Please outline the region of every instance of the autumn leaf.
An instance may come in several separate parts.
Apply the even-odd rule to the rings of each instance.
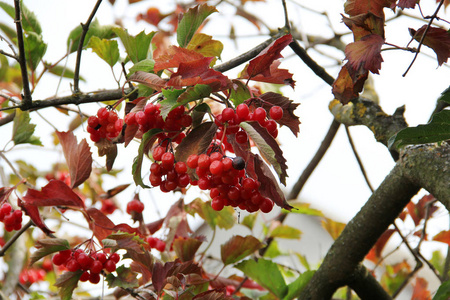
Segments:
[[[119,249],[124,249],[128,251],[133,251],[139,253],[143,253],[143,245],[145,242],[138,235],[126,232],[118,231],[107,236],[107,238],[102,240],[102,242],[105,248],[111,248],[115,251]]]
[[[384,31],[385,23],[384,18],[378,17],[371,13],[367,13],[359,15],[350,17],[342,16],[344,24],[353,32],[354,41],[358,41],[362,38],[368,35],[372,34],[376,34],[384,38]]]
[[[423,40],[423,44],[429,47],[436,53],[438,61],[438,65],[441,66],[442,64],[447,62],[450,55],[450,31],[441,28],[435,27],[430,27],[427,29],[428,25],[423,25],[423,26],[416,31],[416,30],[410,28],[409,30],[411,35],[416,41],[420,42],[426,30],[426,35]]]
[[[154,72],[158,72],[158,71],[170,68],[178,68],[181,63],[187,63],[193,61],[201,60],[205,58],[203,55],[195,51],[175,46],[170,46],[165,53],[163,53],[157,57],[155,59]]]
[[[336,240],[341,233],[344,228],[345,228],[346,224],[339,222],[331,220],[333,219],[326,218],[320,222],[323,228],[327,231],[334,240]]]
[[[436,241],[446,243],[450,245],[450,230],[445,230],[447,231],[442,231],[440,232],[431,239],[434,241]]]
[[[378,262],[381,257],[381,254],[386,244],[392,235],[396,230],[394,229],[387,229],[378,239],[376,243],[366,257],[366,259],[368,259],[375,263],[379,263]]]
[[[184,262],[189,261],[193,259],[197,251],[201,245],[203,241],[201,239],[195,238],[188,238],[178,237],[173,240],[173,244],[172,245],[173,249],[178,257]]]
[[[117,156],[117,145],[107,139],[101,139],[100,141],[95,143],[98,149],[98,153],[99,157],[106,156],[106,168],[108,172],[111,170],[115,160]]]
[[[370,12],[377,16],[384,18],[384,14],[383,9],[386,8],[390,8],[395,11],[396,0],[349,0],[344,3],[345,13],[351,16],[354,16]]]
[[[371,34],[362,38],[358,41],[348,44],[345,49],[346,58],[353,69],[358,70],[362,69],[371,71],[372,73],[379,74],[379,70],[381,69],[381,64],[383,61],[381,54],[381,48],[384,43],[384,39],[380,36],[376,34]]]
[[[254,237],[250,235],[244,237],[239,235],[236,235],[226,242],[225,244],[221,245],[221,258],[224,265],[227,265],[235,263],[247,256],[262,248],[264,246],[259,240]]]
[[[34,246],[37,250],[33,252],[33,253],[30,258],[30,262],[29,265],[33,264],[42,258],[52,253],[53,253],[64,250],[70,249],[70,246],[67,240],[63,239],[53,238],[46,238],[48,239],[43,239],[37,240]]]
[[[364,70],[356,71],[347,63],[341,69],[338,76],[334,82],[332,86],[332,91],[336,99],[340,101],[344,105],[357,97],[364,87],[364,83],[368,76],[368,71]]]
[[[68,300],[72,299],[72,294],[74,290],[77,286],[80,278],[83,272],[83,271],[80,270],[76,272],[66,272],[60,275],[57,279],[54,285],[55,286],[60,288],[58,293],[60,296],[61,300]]]
[[[397,7],[402,8],[400,9],[415,8],[416,4],[420,3],[419,2],[419,0],[399,0],[397,4]]]
[[[245,79],[249,78],[254,81],[264,82],[268,83],[290,85],[293,89],[295,86],[295,82],[292,78],[293,74],[291,74],[288,70],[284,69],[280,69],[278,68],[281,63],[279,60],[274,60],[270,66],[268,75],[259,74],[250,78],[247,74],[247,69],[245,69],[241,75],[241,78]]]
[[[116,276],[111,273],[107,275],[105,279],[108,284],[109,289],[110,288],[119,287],[125,289],[132,288],[130,289],[135,288],[139,286],[139,282],[136,273],[132,272],[132,270],[122,265],[122,266],[118,267],[116,271],[117,275],[118,276]]]
[[[158,76],[158,75],[141,71],[137,71],[129,77],[129,81],[137,82],[149,87],[157,91],[159,91],[166,86],[167,81]]]
[[[47,185],[43,187],[40,191],[32,189],[28,189],[27,193],[22,199],[23,204],[26,206],[34,206],[39,207],[50,206],[54,206],[71,207],[85,209],[85,205],[82,199],[69,187],[62,181],[58,180],[51,180]]]
[[[63,151],[69,170],[71,182],[71,187],[75,188],[89,178],[92,170],[92,161],[93,163],[92,154],[90,148],[85,139],[83,139],[78,145],[77,140],[73,132],[62,132],[56,131],[56,133],[63,149]]]
[[[219,41],[213,40],[211,36],[201,33],[196,33],[191,40],[187,46],[186,49],[195,51],[201,54],[206,57],[215,57],[219,58],[223,50],[223,44]],[[214,63],[215,59],[211,62]]]
[[[211,143],[214,137],[217,130],[217,125],[213,122],[205,122],[198,126],[193,129],[182,141],[176,148],[175,157],[177,161],[181,161],[186,162],[187,158],[192,154],[200,154],[205,152]]]
[[[415,282],[413,293],[411,299],[414,300],[420,300],[431,299],[431,294],[429,290],[427,289],[428,285],[428,283],[424,278],[418,277],[416,279],[416,284]]]
[[[271,77],[271,72],[270,67],[276,59],[282,58],[281,51],[288,45],[293,41],[292,36],[289,34],[279,38],[273,42],[266,48],[257,56],[249,62],[249,64],[246,70],[246,73],[250,79],[260,74],[267,77]]]
[[[85,216],[89,224],[89,227],[92,231],[95,237],[100,241],[101,241],[111,234],[115,225],[106,215],[99,210],[93,207],[87,209],[87,213]]]

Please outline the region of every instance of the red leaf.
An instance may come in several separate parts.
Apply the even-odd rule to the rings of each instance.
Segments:
[[[384,38],[384,29],[385,23],[384,18],[378,17],[371,13],[365,13],[367,14],[356,15],[358,16],[349,17],[343,16],[343,21],[346,26],[353,32],[354,37],[354,41],[359,41],[361,38],[371,34],[376,34]]]
[[[178,68],[180,64],[203,59],[204,57],[203,55],[197,52],[183,48],[175,46],[171,46],[167,49],[166,53],[162,54],[155,58],[154,72],[169,68]]]
[[[164,222],[165,218],[161,218],[163,219],[160,219],[151,223],[146,224],[145,226],[149,231],[152,235],[160,229],[161,229]]]
[[[447,61],[450,56],[450,31],[441,28],[435,27],[430,27],[427,32],[425,37],[423,41],[423,44],[429,47],[436,53],[438,61],[438,65],[440,66]],[[410,32],[414,39],[420,42],[425,31],[428,25],[424,25],[416,31],[410,28]]]
[[[92,170],[92,153],[90,152],[90,148],[85,139],[84,139],[78,144],[76,138],[72,132],[61,132],[55,131],[58,137],[62,146],[64,154],[69,170],[71,181],[71,186],[72,188],[76,187],[85,181],[89,177]]]
[[[416,282],[414,286],[413,294],[411,298],[411,300],[424,300],[431,299],[431,295],[429,290],[427,289],[428,283],[426,280],[420,277],[416,277]]]
[[[442,231],[440,232],[432,238],[432,240],[440,242],[447,243],[449,246],[450,244],[450,230],[446,230],[448,231]]]
[[[111,170],[115,160],[117,156],[117,145],[107,139],[102,139],[98,142],[94,144],[98,147],[98,153],[101,157],[106,155],[106,168],[108,172]]]
[[[395,6],[396,0],[348,0],[344,5],[346,13],[351,16],[355,16],[360,14],[364,14],[370,12],[377,16],[384,18],[384,14],[383,10],[385,7],[390,8],[395,11]]]
[[[407,209],[416,226],[420,224],[421,220],[425,219],[428,209],[428,217],[431,217],[434,212],[438,210],[438,207],[433,204],[435,203],[431,203],[436,200],[434,196],[430,194],[423,197],[415,204],[413,202],[409,202],[407,205]]]
[[[7,200],[10,196],[12,192],[15,188],[16,187],[8,188],[3,187],[1,188],[0,189],[0,204]]]
[[[295,82],[292,78],[293,75],[286,69],[279,69],[278,67],[281,63],[280,61],[276,60],[270,65],[268,75],[259,74],[255,76],[251,77],[251,80],[255,81],[271,83],[275,84],[279,84],[290,85],[293,89],[295,86]],[[240,77],[245,79],[250,78],[247,73],[247,68]]]
[[[373,73],[380,74],[378,72],[381,68],[381,63],[383,60],[381,54],[381,48],[384,43],[384,39],[380,36],[376,34],[371,34],[363,37],[358,41],[348,44],[345,49],[346,59],[348,59],[350,65],[356,70],[362,69],[371,71]]]
[[[159,92],[163,88],[166,86],[166,80],[163,79],[157,75],[152,73],[149,73],[141,71],[137,71],[129,77],[129,80],[143,84]]]
[[[288,34],[282,37],[281,37],[273,42],[266,48],[257,56],[251,60],[247,68],[247,73],[250,78],[260,74],[267,77],[271,77],[270,68],[271,64],[277,59],[282,58],[280,52],[293,41],[291,34]]]
[[[21,199],[19,202],[18,200],[18,204],[25,213],[27,215],[28,215],[35,225],[39,228],[47,235],[54,233],[54,231],[50,230],[46,225],[41,217],[38,207],[30,205],[28,206],[27,207]]]
[[[336,99],[340,101],[344,105],[350,101],[358,96],[359,92],[361,92],[363,88],[365,80],[366,80],[368,75],[368,71],[362,70],[358,71],[358,72],[351,68],[348,62],[347,64],[342,67],[340,73],[335,81],[332,86],[332,91]]]
[[[59,180],[52,180],[39,191],[33,189],[29,189],[25,195],[22,200],[26,206],[34,206],[38,207],[43,206],[53,206],[74,207],[78,208],[85,209],[85,205],[82,199],[69,187],[63,182]]]
[[[94,235],[100,242],[112,233],[115,225],[106,215],[99,210],[95,208],[88,208],[86,217],[89,224],[89,228],[92,230]]]
[[[375,263],[379,263],[378,262],[381,257],[381,254],[387,242],[396,230],[392,229],[387,229],[379,238],[374,246],[366,257],[368,259]]]
[[[414,8],[419,1],[417,0],[399,0],[397,6],[401,8],[402,9],[410,8]]]

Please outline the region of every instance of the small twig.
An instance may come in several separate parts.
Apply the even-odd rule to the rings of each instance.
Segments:
[[[18,56],[14,47],[12,43],[7,39],[0,34],[0,40],[4,41],[9,47],[14,54],[14,59],[18,60]]]
[[[30,221],[26,224],[9,239],[5,244],[0,251],[0,257],[4,256],[5,253],[14,243],[25,231],[33,225],[33,223],[34,222]]]
[[[285,0],[282,0],[283,9],[284,11],[285,25],[284,25],[288,30],[289,32],[290,30],[290,24],[288,16],[287,5]]]
[[[1,54],[8,57],[12,58],[18,61],[18,57],[16,56],[3,51],[4,50],[0,50],[0,54]]]
[[[87,21],[85,24],[81,24],[82,30],[78,47],[77,52],[77,56],[75,69],[74,76],[74,91],[77,95],[80,91],[79,90],[79,77],[81,61],[81,56],[83,48],[84,41],[90,25],[102,1],[103,0],[98,0]]]
[[[134,88],[132,83],[129,81],[128,80],[127,71],[126,73],[125,64],[123,61],[121,64],[122,67],[122,71],[126,80],[128,83],[130,89],[133,89]]]
[[[422,46],[426,36],[435,18],[436,19],[437,18],[437,14],[443,5],[444,4],[444,0],[441,0],[436,10],[432,16],[431,16],[427,26],[422,36],[418,47],[414,57],[412,61],[409,66],[405,72],[402,76],[405,77],[408,72],[411,68],[417,58]],[[420,10],[420,5],[419,8]]]
[[[23,89],[24,94],[23,97],[22,108],[26,109],[32,105],[32,100],[31,95],[28,78],[28,73],[27,69],[25,52],[24,45],[23,32],[21,20],[20,0],[14,0],[15,12],[15,19],[17,35],[17,39],[19,51],[19,60],[18,60],[21,70]]]
[[[358,164],[362,174],[368,186],[372,193],[374,192],[374,189],[371,184],[366,172],[363,164],[358,154],[352,138],[349,130],[348,126],[345,126],[346,133],[351,147]]]

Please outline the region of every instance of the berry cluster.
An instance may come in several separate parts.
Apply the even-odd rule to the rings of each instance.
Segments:
[[[81,270],[83,271],[79,281],[89,281],[94,284],[98,283],[100,280],[100,274],[104,269],[108,272],[112,272],[116,270],[116,265],[120,260],[120,255],[116,253],[111,253],[108,258],[106,253],[102,252],[92,253],[89,254],[78,248],[79,249],[69,249],[60,251],[53,256],[52,261],[55,266],[63,266],[70,272],[75,272]]]
[[[156,128],[162,129],[164,132],[158,135],[159,141],[161,142],[165,140],[170,139],[179,144],[186,135],[180,131],[184,128],[191,126],[192,122],[192,117],[186,113],[184,106],[179,106],[170,111],[165,120],[161,117],[160,103],[154,104],[150,103],[145,106],[144,110],[136,112],[131,112],[125,116],[124,121],[127,125],[132,125],[136,124],[139,126],[139,130],[144,133],[151,129]]]
[[[128,214],[132,214],[133,212],[138,213],[142,213],[142,212],[144,209],[144,204],[140,201],[136,199],[134,199],[129,202],[128,202],[127,206],[126,211]]]
[[[150,237],[147,238],[147,242],[150,248],[153,248],[159,251],[159,252],[163,252],[165,250],[166,244],[165,242],[155,237],[150,236]]]
[[[233,160],[224,156],[218,152],[214,152],[210,154],[192,155],[188,156],[187,167],[194,169],[199,179],[196,183],[201,190],[210,190],[210,196],[212,200],[211,205],[214,210],[221,211],[223,207],[228,205],[252,212],[259,210],[266,213],[271,211],[274,205],[273,201],[268,198],[262,196],[259,191],[260,182],[245,176],[245,163],[241,157],[237,157]]]
[[[19,275],[19,282],[24,285],[27,284],[31,285],[32,284],[44,280],[46,275],[46,271],[43,269],[37,269],[33,268],[31,269],[23,269]]]
[[[165,147],[158,146],[152,151],[153,158],[155,161],[150,168],[150,175],[149,179],[152,186],[159,186],[162,192],[169,192],[174,190],[178,187],[183,188],[187,186],[190,182],[189,174],[188,176],[187,172],[187,168],[186,163],[182,162],[175,162],[174,154],[170,151],[166,151]]]
[[[117,112],[113,110],[109,110],[105,107],[98,109],[97,116],[92,116],[88,118],[88,125],[87,130],[90,134],[90,137],[93,142],[97,142],[105,138],[109,140],[112,140],[117,137],[122,130],[123,124],[123,120],[119,118]]]
[[[5,226],[5,230],[9,232],[15,230],[20,230],[22,226],[22,211],[20,210],[13,210],[12,207],[9,203],[5,202],[0,208],[0,222],[3,222]]]

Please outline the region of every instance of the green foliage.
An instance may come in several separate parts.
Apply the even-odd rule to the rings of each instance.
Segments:
[[[92,36],[88,42],[87,47],[92,49],[92,51],[96,53],[100,58],[106,62],[112,67],[116,64],[120,57],[118,43],[114,40],[101,39],[96,36]]]
[[[446,281],[445,283],[444,281],[438,289],[432,300],[445,300],[450,298],[450,281]]]
[[[113,30],[116,26],[108,25],[100,25],[97,19],[93,19],[95,20],[91,23],[85,37],[83,44],[83,49],[89,42],[91,37],[94,36],[98,37],[100,39],[110,39],[115,37],[116,35]],[[81,38],[82,31],[82,27],[83,26],[79,25],[70,32],[67,41],[67,46],[69,50],[69,54],[74,52],[77,51],[79,43]]]
[[[235,263],[239,261],[245,257],[262,248],[263,244],[257,239],[249,235],[244,237],[238,235],[234,236],[224,244],[221,247],[221,258],[224,265],[227,265]]]
[[[131,271],[131,269],[124,266],[120,266],[116,271],[117,275],[116,277],[113,273],[111,273],[106,276],[106,280],[108,284],[109,287],[112,288],[119,287],[124,289],[131,288],[135,288],[139,286],[139,284],[136,273]]]
[[[30,123],[31,120],[28,111],[22,111],[18,108],[16,111],[16,117],[14,118],[13,129],[13,135],[12,139],[13,139],[15,145],[27,143],[34,145],[38,145],[43,146],[38,137],[34,136],[33,135],[36,125]]]
[[[113,30],[119,37],[123,44],[126,50],[129,59],[135,64],[141,61],[146,59],[151,58],[150,51],[150,47],[152,39],[156,32],[152,32],[146,35],[145,31],[140,32],[138,35],[134,36],[130,35],[127,30],[116,26]]]
[[[36,70],[37,67],[46,52],[47,46],[43,41],[41,36],[33,32],[30,32],[24,36],[24,45],[27,64],[32,71]]]
[[[148,72],[152,72],[155,63],[153,59],[145,59],[143,60],[142,60],[133,65],[129,70],[130,71],[130,75],[138,71]]]
[[[188,45],[197,30],[201,25],[206,18],[212,13],[217,11],[215,7],[208,6],[207,4],[203,4],[190,9],[186,12],[178,25],[177,34],[177,40],[179,45],[184,48]]]
[[[155,140],[155,136],[162,131],[159,129],[152,129],[143,135],[141,143],[139,147],[138,154],[136,158],[134,159],[132,168],[133,178],[135,183],[140,186],[144,188],[149,188],[149,186],[145,185],[142,180],[141,170],[142,166],[143,158],[146,150],[148,151],[149,147]]]

